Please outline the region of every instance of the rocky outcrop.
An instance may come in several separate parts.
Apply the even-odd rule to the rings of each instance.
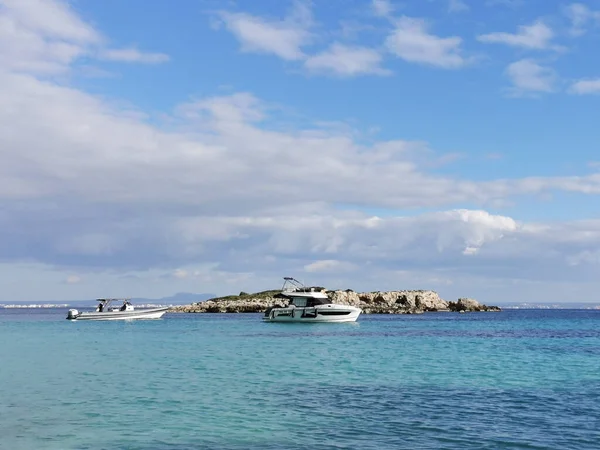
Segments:
[[[500,311],[499,307],[482,305],[474,299],[462,298],[455,302],[442,300],[436,292],[425,290],[399,291],[384,291],[361,293],[357,293],[351,290],[326,291],[333,303],[356,306],[362,309],[364,314],[418,314],[426,312],[447,311],[463,312],[472,311]],[[238,296],[231,296],[213,299],[188,305],[171,307],[170,312],[200,313],[254,313],[263,312],[272,306],[287,306],[288,300],[276,298],[277,291],[266,291],[255,294],[242,293]]]
[[[500,311],[501,309],[496,306],[489,306],[480,304],[477,300],[469,298],[460,298],[455,302],[448,302],[448,307],[450,311],[460,312],[495,311]]]
[[[351,291],[332,291],[328,293],[331,300],[335,303],[346,304],[359,307],[366,313],[394,314],[395,313],[419,313],[429,311],[448,311],[448,302],[440,298],[436,292],[423,290],[414,290],[412,291],[383,291],[363,293],[358,293]]]

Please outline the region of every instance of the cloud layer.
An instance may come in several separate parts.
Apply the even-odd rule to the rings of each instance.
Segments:
[[[341,284],[365,280],[357,289],[411,282],[451,285],[459,280],[526,280],[530,282],[572,282],[586,278],[600,265],[600,222],[593,220],[549,224],[525,222],[490,210],[525,196],[564,192],[593,196],[600,194],[600,174],[595,167],[589,175],[479,180],[441,175],[430,168],[432,160],[442,158],[427,142],[397,139],[373,139],[356,131],[313,124],[279,127],[284,108],[245,91],[181,102],[158,119],[133,108],[128,109],[48,76],[70,71],[82,56],[119,63],[167,63],[169,55],[143,52],[132,46],[112,48],[106,37],[82,20],[64,2],[5,2],[0,14],[0,201],[0,262],[9,265],[36,264],[64,271],[65,285],[80,286],[90,278],[84,274],[158,272],[172,280],[199,280],[223,283],[225,278],[263,280],[300,272],[308,274],[315,280]],[[397,18],[388,2],[375,2],[374,14],[389,25],[381,48],[333,41],[319,51],[310,48],[314,37],[312,12],[300,3],[282,20],[260,18],[244,13],[220,12],[222,23],[241,43],[242,52],[265,53],[302,65],[307,72],[352,76],[361,74],[392,75],[383,63],[385,52],[406,62],[439,69],[458,69],[469,64],[462,37],[434,34],[433,26],[425,20],[403,16]],[[509,64],[505,73],[518,93],[554,91],[556,82],[555,72],[537,60],[525,58]],[[480,36],[479,40],[538,50],[550,48],[553,35],[541,22],[519,28],[517,34],[495,33]],[[600,92],[596,79],[574,81],[570,91],[579,94]]]
[[[362,205],[386,209],[426,207],[451,208],[469,201],[484,205],[522,195],[558,190],[600,194],[600,174],[578,177],[534,178],[480,182],[446,178],[427,173],[417,162],[426,150],[422,143],[402,141],[377,142],[367,146],[357,144],[350,135],[314,128],[285,133],[260,126],[269,114],[265,105],[250,94],[240,93],[181,105],[172,117],[180,121],[180,132],[166,132],[149,125],[129,111],[115,110],[90,95],[20,74],[2,74],[0,96],[4,108],[1,113],[0,155],[5,163],[0,170],[0,197],[4,206],[0,222],[4,261],[33,260],[72,268],[117,267],[134,270],[217,262],[225,270],[239,271],[262,270],[258,262],[271,255],[276,262],[265,261],[264,270],[273,270],[289,259],[289,268],[308,266],[313,273],[319,269],[318,261],[335,261],[347,269],[369,263],[371,268],[417,265],[450,269],[463,265],[477,271],[482,258],[523,258],[523,246],[539,240],[539,249],[561,238],[549,228],[529,228],[508,217],[491,215],[484,211],[454,210],[417,216],[376,218],[346,205]],[[563,253],[563,261],[594,262],[579,253],[599,244],[595,233],[582,243]]]

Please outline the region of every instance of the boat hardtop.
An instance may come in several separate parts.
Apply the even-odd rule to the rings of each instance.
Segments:
[[[284,277],[284,283],[280,293],[275,296],[277,298],[285,298],[293,300],[297,298],[302,298],[323,300],[323,302],[315,304],[324,304],[331,303],[327,294],[322,288],[310,287],[306,287],[299,281],[291,277]]]

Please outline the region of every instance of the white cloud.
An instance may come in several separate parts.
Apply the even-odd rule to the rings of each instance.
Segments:
[[[219,215],[249,211],[256,213],[289,204],[363,204],[381,208],[436,207],[469,201],[482,204],[524,193],[535,193],[556,189],[595,194],[600,191],[599,177],[531,178],[478,183],[429,174],[415,162],[424,158],[423,144],[402,141],[380,142],[370,146],[361,145],[353,140],[352,132],[309,128],[286,132],[269,130],[260,124],[269,117],[267,108],[249,93],[210,98],[179,108],[181,132],[167,132],[146,124],[131,112],[115,110],[96,98],[80,92],[22,75],[0,75],[1,123],[5,124],[0,135],[0,197],[7,206],[20,201],[31,202],[31,209],[5,218],[19,231],[23,223],[32,225],[31,211],[43,212],[49,221],[56,214],[56,220],[77,210],[94,218],[102,212],[92,207],[98,202],[115,207],[114,216],[103,210],[101,215],[73,233],[49,226],[39,230],[43,234],[55,231],[53,252],[102,258],[117,254],[125,244],[121,237],[134,230],[139,239],[155,231],[146,223],[133,221],[132,230],[122,228],[119,210],[126,206],[133,216],[151,201],[155,213],[189,209]],[[246,239],[222,225],[208,226],[197,223],[198,229],[222,232],[225,238]],[[39,210],[51,199],[65,199],[48,211]],[[172,227],[175,222],[169,220],[155,225]]]
[[[402,17],[396,21],[395,28],[391,35],[387,38],[386,43],[388,50],[406,61],[434,66],[449,69],[454,69],[464,66],[467,62],[462,55],[461,45],[463,40],[457,36],[443,38],[429,33],[427,25],[424,20],[406,17]]]
[[[221,12],[220,16],[229,31],[240,41],[242,50],[246,52],[268,53],[273,54],[285,60],[302,60],[305,56],[302,47],[308,44],[311,40],[310,28],[312,23],[311,14],[306,4],[297,2],[291,14],[283,20],[270,20],[244,13]]]
[[[314,55],[309,55],[304,52],[303,47],[311,43],[313,37],[310,31],[312,20],[310,11],[306,3],[296,3],[295,8],[290,15],[282,20],[271,20],[243,13],[222,12],[221,16],[228,30],[234,34],[242,45],[242,51],[273,54],[285,60],[294,61],[303,61],[306,69],[313,73],[325,73],[348,77],[368,74],[381,75],[389,75],[389,71],[381,67],[383,57],[378,50],[362,46],[347,45],[337,42],[332,43],[328,48]],[[387,1],[380,0],[373,3],[374,11],[381,15],[385,15],[391,12],[391,6]]]
[[[295,205],[286,212],[261,213],[261,217],[251,216],[224,216],[217,222],[207,216],[198,216],[190,219],[206,227],[220,225],[248,236],[242,240],[232,240],[219,247],[209,238],[190,235],[183,241],[171,238],[171,244],[181,263],[184,250],[194,249],[187,260],[191,263],[174,273],[161,271],[160,265],[144,271],[124,272],[122,268],[112,278],[111,289],[130,296],[133,285],[135,295],[159,295],[156,291],[172,293],[172,277],[177,272],[179,288],[197,292],[199,283],[203,291],[226,294],[277,287],[281,276],[290,275],[302,278],[302,273],[310,274],[310,284],[334,288],[351,288],[356,290],[395,289],[439,289],[445,298],[469,295],[487,301],[502,299],[507,294],[525,299],[523,283],[539,283],[535,294],[547,300],[561,297],[556,289],[562,283],[579,283],[591,280],[597,272],[600,250],[600,223],[596,221],[583,221],[548,225],[519,223],[508,217],[490,214],[484,211],[461,210],[432,213],[411,217],[395,217],[376,219],[363,214],[335,212],[329,209],[303,208],[303,212],[312,211],[307,217],[294,216],[299,220],[286,220],[290,213],[299,208]],[[95,290],[88,289],[90,298],[106,283],[107,272],[88,272],[86,285],[97,279]],[[143,240],[137,245],[130,241],[115,258],[127,256],[131,250],[142,252],[149,247],[149,241]],[[218,258],[219,263],[196,265],[211,257]],[[123,289],[122,280],[132,278],[128,291]],[[29,287],[19,285],[19,295],[30,292]],[[154,244],[153,251],[161,248],[163,244],[154,237]],[[511,286],[512,292],[502,289],[502,284]],[[161,261],[169,266],[172,260]],[[45,289],[52,284],[44,282]]]
[[[564,12],[571,22],[571,27],[570,31],[573,36],[582,36],[587,30],[587,26],[596,21],[600,21],[600,11],[592,11],[587,5],[580,3],[572,3],[564,8]]]
[[[586,79],[577,81],[572,84],[569,89],[569,92],[573,94],[583,95],[590,94],[600,94],[600,78],[595,79]]]
[[[104,50],[106,39],[90,25],[86,23],[74,13],[67,3],[56,0],[4,0],[0,6],[0,66],[5,70],[48,75],[58,74],[67,71],[73,63],[83,57],[92,57],[99,54],[115,60],[145,62],[159,62],[158,59],[164,60],[166,55],[137,53],[133,50]]]
[[[35,30],[48,39],[59,39],[76,42],[98,42],[101,38],[94,29],[83,21],[74,13],[66,2],[47,0],[2,0],[2,11],[3,25],[17,24],[29,30]]]
[[[294,224],[279,220],[278,216],[265,216],[261,218],[232,218],[223,217],[213,224],[233,230],[241,230],[244,236],[258,236],[266,232],[263,243],[258,244],[257,251],[266,244],[269,254],[275,254],[280,258],[286,256],[303,257],[311,261],[304,265],[304,270],[314,272],[328,270],[350,270],[362,260],[375,261],[377,266],[384,261],[399,259],[421,261],[452,259],[464,253],[475,253],[472,249],[479,250],[492,243],[501,240],[504,236],[519,231],[519,225],[511,218],[491,215],[484,211],[458,210],[426,214],[415,217],[399,217],[379,219],[361,214],[342,214],[325,210],[320,214],[295,219]],[[187,236],[189,243],[201,238],[200,234]],[[236,247],[239,243],[230,241],[227,245]],[[244,245],[252,246],[252,242],[245,242]]]
[[[100,52],[99,57],[105,60],[121,62],[129,62],[151,64],[157,64],[169,61],[169,56],[162,53],[148,53],[142,52],[137,49],[132,47],[133,48],[113,49],[107,49]]]
[[[391,15],[393,11],[393,6],[389,0],[372,0],[372,6],[374,14],[380,17],[387,17]]]
[[[551,28],[539,20],[528,26],[519,26],[517,33],[496,32],[477,36],[477,38],[480,42],[489,43],[496,43],[525,48],[541,50],[549,48],[554,34]]]
[[[554,91],[554,87],[556,80],[556,74],[552,69],[542,66],[533,60],[529,59],[523,59],[510,64],[506,70],[506,74],[513,84],[512,93],[519,95],[530,93],[546,93]]]
[[[90,46],[98,44],[101,39],[98,33],[76,16],[67,5],[61,2],[30,0],[32,1],[6,0],[0,7],[0,66],[9,70],[32,71],[38,73],[58,73],[64,71],[70,63],[85,54]]]
[[[459,280],[467,275],[473,277],[484,276],[489,280],[515,279],[544,280],[549,283],[584,278],[594,274],[596,259],[584,256],[600,251],[599,221],[586,221],[548,225],[519,223],[509,217],[490,214],[484,211],[456,210],[432,213],[411,217],[393,217],[378,219],[357,213],[347,214],[324,209],[320,213],[307,215],[288,222],[281,216],[264,215],[260,218],[221,218],[221,226],[229,222],[232,227],[252,237],[240,242],[230,241],[226,248],[233,249],[238,271],[247,266],[238,264],[240,259],[248,259],[256,270],[261,267],[261,273],[272,273],[274,279],[281,273],[299,273],[303,271],[320,275],[312,277],[311,282],[320,285],[364,289],[382,274],[378,288],[405,286],[417,287],[409,278],[420,272],[430,274],[427,283],[433,283],[433,277],[448,281]],[[275,257],[269,262],[256,256],[265,254]],[[226,256],[222,261],[222,267],[232,267]],[[347,273],[360,269],[360,279]],[[579,265],[577,270],[570,270],[575,260]],[[193,236],[187,236],[193,242]]]
[[[382,59],[382,55],[376,50],[364,47],[353,46],[349,46],[338,43],[333,43],[328,49],[320,53],[310,57],[305,62],[305,67],[310,71],[331,73],[343,76],[353,76],[365,74],[387,75],[392,72],[381,67]]]
[[[451,12],[455,13],[468,11],[470,9],[467,3],[466,3],[462,0],[449,0],[448,8],[449,12]]]

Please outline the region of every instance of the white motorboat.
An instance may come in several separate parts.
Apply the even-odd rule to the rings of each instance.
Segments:
[[[160,319],[167,311],[169,307],[163,307],[147,309],[135,309],[128,299],[98,299],[98,305],[95,311],[85,311],[81,312],[76,309],[69,309],[67,316],[67,320],[120,320],[143,319]],[[112,302],[123,302],[120,307],[112,307]]]
[[[273,322],[324,323],[337,322],[355,322],[362,311],[361,309],[353,306],[332,303],[326,293],[312,288],[307,288],[298,281],[290,277],[285,277],[281,293],[275,297],[280,298],[289,299],[289,305],[287,306],[268,308],[262,320]]]

